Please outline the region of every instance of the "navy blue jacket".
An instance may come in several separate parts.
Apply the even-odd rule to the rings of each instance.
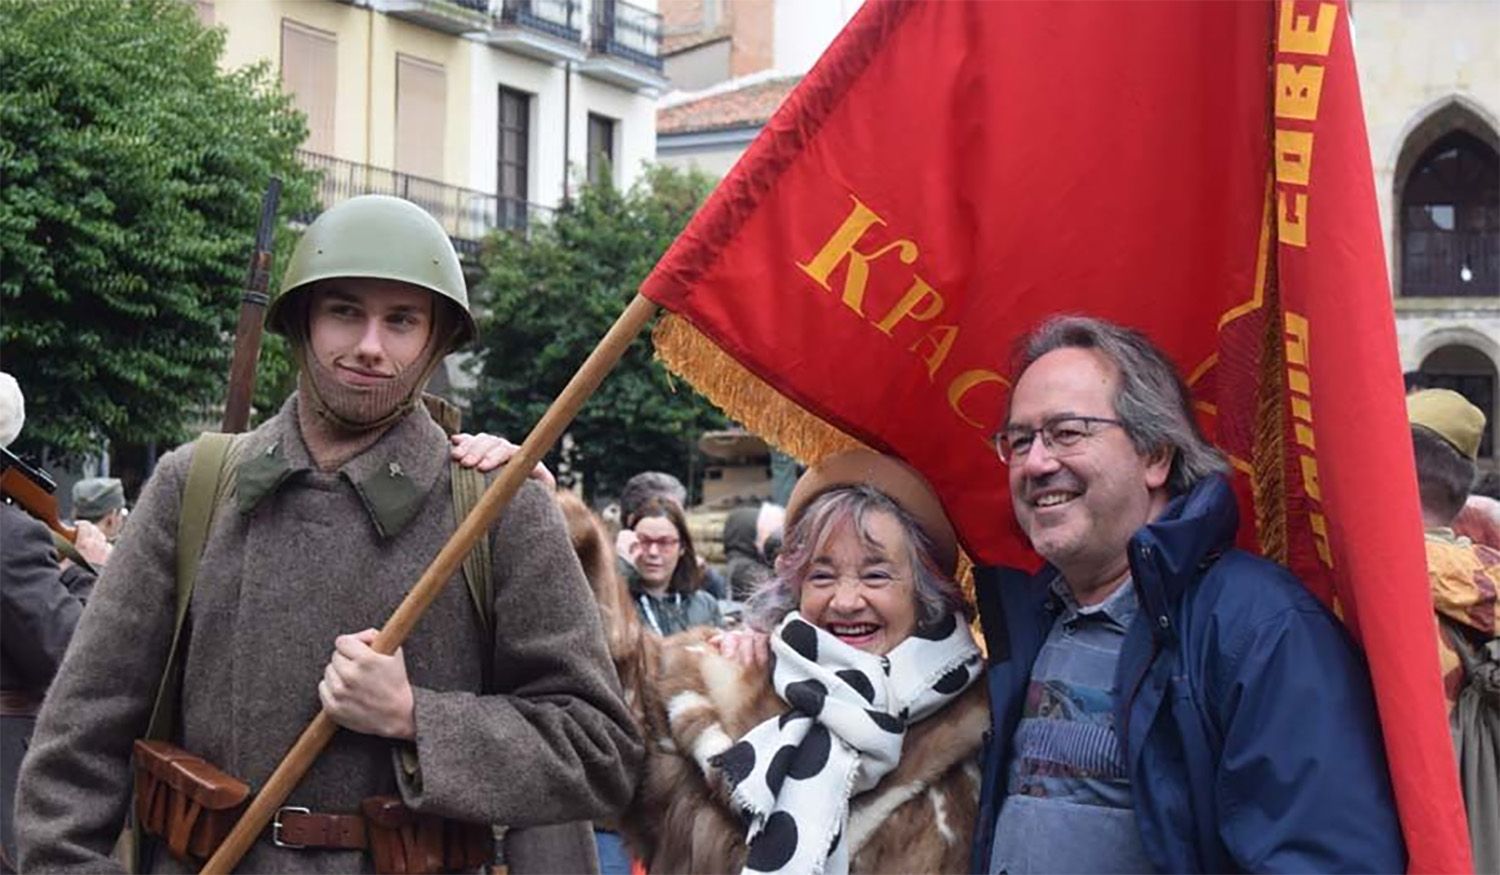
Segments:
[[[1283,567],[1232,547],[1239,515],[1228,482],[1216,475],[1170,503],[1159,518],[1133,535],[1127,550],[1141,608],[1124,641],[1115,675],[1115,721],[1126,761],[1144,850],[1159,870],[1166,872],[1290,871],[1404,872],[1406,860],[1368,674],[1362,656],[1340,623]],[[976,570],[976,589],[990,657],[988,678],[993,724],[984,759],[984,778],[972,865],[975,873],[988,870],[997,812],[1004,801],[1014,733],[1022,713],[1032,665],[1061,607],[1048,588],[1057,571],[1049,567],[1032,577],[997,567]]]

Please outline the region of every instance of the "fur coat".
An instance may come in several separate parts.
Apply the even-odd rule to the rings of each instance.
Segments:
[[[708,761],[760,723],[789,709],[772,689],[768,671],[745,668],[722,657],[707,641],[712,630],[692,630],[664,640],[646,639],[646,673],[638,690],[647,734],[648,757],[642,782],[620,828],[652,874],[740,871],[744,863],[746,827],[729,801],[729,787]],[[900,764],[872,789],[851,799],[849,830],[852,872],[956,872],[965,870],[978,806],[980,746],[990,721],[983,683],[974,685],[941,712],[908,728]]]
[[[746,668],[725,658],[708,641],[717,631],[699,627],[664,639],[644,630],[632,605],[627,588],[614,571],[613,548],[599,521],[579,499],[562,492],[558,497],[574,548],[597,600],[610,651],[629,703],[647,743],[647,759],[636,794],[617,827],[651,874],[740,872],[746,857],[746,827],[730,803],[727,784],[707,766],[709,760],[760,723],[789,710],[771,686],[769,670]],[[981,747],[990,724],[987,688],[979,681],[938,713],[908,728],[900,764],[872,789],[852,799],[849,827],[851,872],[931,873],[967,871],[979,800]]]

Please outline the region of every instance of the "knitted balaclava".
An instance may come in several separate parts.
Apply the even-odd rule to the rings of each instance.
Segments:
[[[368,388],[347,386],[313,355],[309,338],[310,302],[316,290],[311,290],[297,302],[300,312],[288,322],[298,330],[289,335],[299,369],[299,395],[298,418],[307,447],[320,468],[332,471],[373,444],[389,427],[411,412],[420,403],[421,395],[434,371],[451,346],[458,325],[445,302],[434,299],[432,329],[421,354],[380,386]]]

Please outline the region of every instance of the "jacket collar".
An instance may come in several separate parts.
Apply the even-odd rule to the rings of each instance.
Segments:
[[[1227,478],[1216,474],[1202,480],[1190,491],[1173,499],[1158,518],[1140,529],[1130,540],[1128,557],[1140,600],[1140,608],[1158,637],[1173,634],[1172,616],[1185,591],[1197,578],[1199,571],[1233,545],[1239,521],[1237,504]]]
[[[416,406],[412,413],[392,425],[373,446],[344,464],[337,472],[353,486],[380,537],[387,540],[399,534],[417,514],[447,461],[440,430],[422,404]],[[236,474],[236,498],[240,512],[246,515],[290,480],[316,470],[297,423],[297,393],[292,394],[276,417],[247,437],[244,453]]]

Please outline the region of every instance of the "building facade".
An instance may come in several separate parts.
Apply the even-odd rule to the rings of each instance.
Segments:
[[[445,225],[462,254],[471,255],[490,229],[520,227],[564,201],[584,181],[601,177],[607,164],[617,185],[629,186],[655,154],[655,99],[667,82],[661,75],[660,18],[649,0],[309,0],[196,0],[201,19],[226,29],[226,67],[268,62],[308,119],[309,133],[302,155],[305,162],[323,172],[322,207],[365,192],[399,194],[423,205]]]
[[[784,99],[862,4],[861,0],[659,0],[664,26],[663,46],[664,72],[674,90],[659,103],[657,157],[661,164],[685,169],[695,168],[715,176],[726,173]]]
[[[1497,367],[1500,363],[1500,3],[1462,0],[1400,0],[1386,3],[1355,0],[1352,12],[1356,52],[1395,311],[1401,362],[1411,384],[1456,388],[1487,413],[1491,427],[1480,454],[1493,467],[1495,435],[1500,427],[1500,395],[1497,391]]]

